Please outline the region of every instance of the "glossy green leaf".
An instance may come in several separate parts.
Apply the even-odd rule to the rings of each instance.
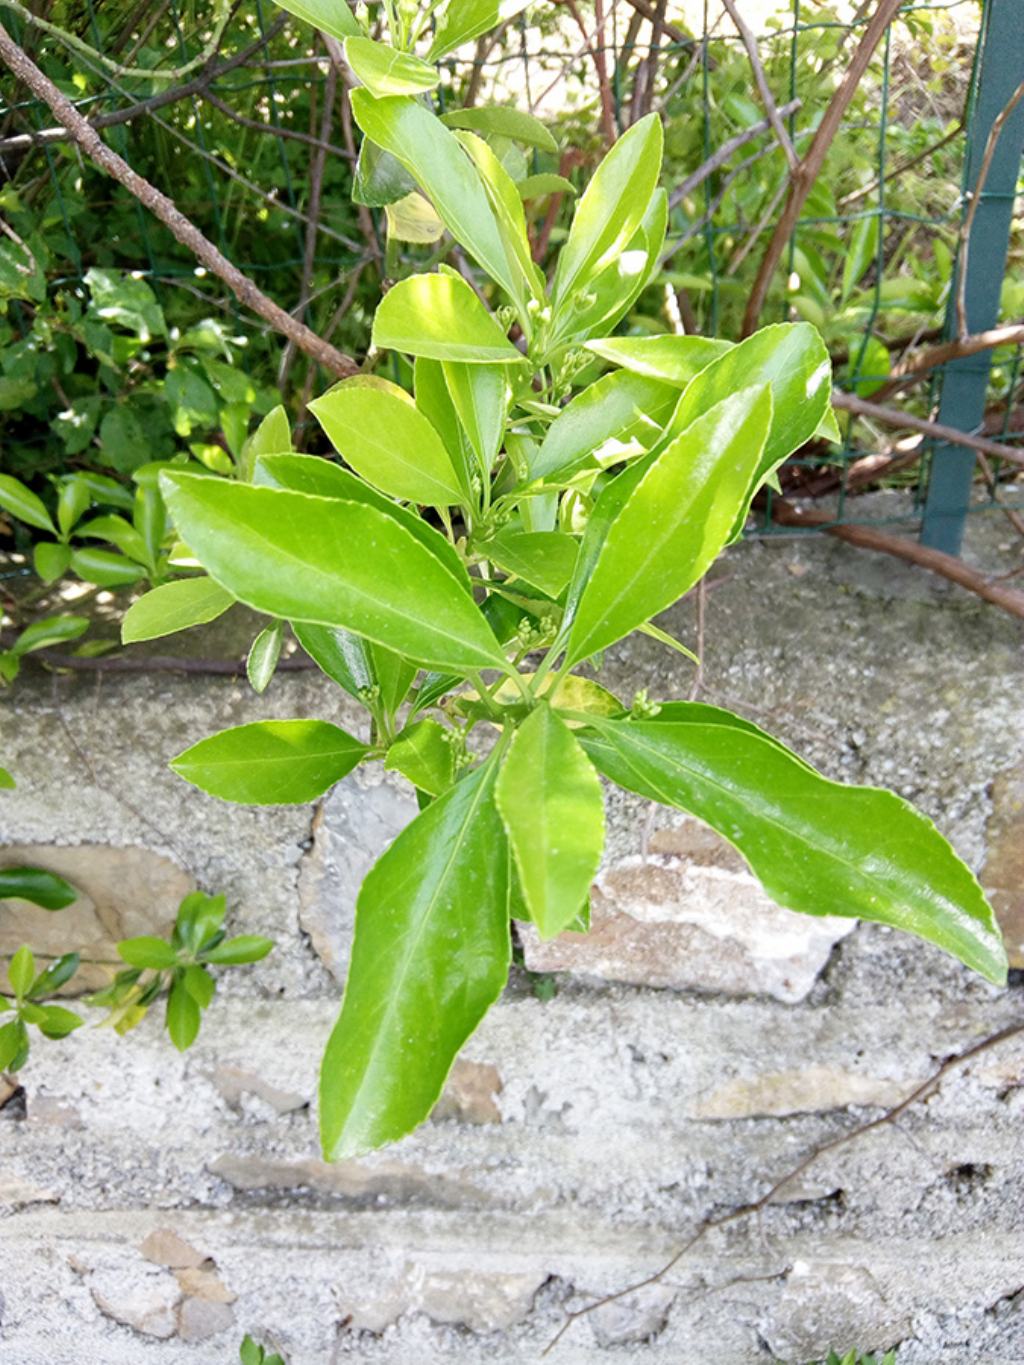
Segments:
[[[386,514],[395,520],[436,557],[441,560],[467,592],[471,592],[471,586],[463,561],[448,539],[413,511],[399,505],[341,466],[320,457],[295,454],[260,457],[254,471],[254,482],[260,486],[288,489],[321,497],[331,497],[365,504]]]
[[[519,13],[526,7],[528,0],[448,0],[428,55],[428,60],[436,61],[463,44],[496,27]]]
[[[17,1072],[27,1059],[29,1044],[27,1031],[21,1019],[15,1019],[0,1027],[0,1071]]]
[[[585,348],[630,372],[682,389],[706,366],[732,348],[732,343],[694,335],[665,335],[641,337],[613,337],[589,340]]]
[[[64,878],[54,873],[35,867],[16,866],[0,868],[0,899],[15,898],[23,899],[50,911],[56,911],[71,905],[79,897],[76,889]]]
[[[602,791],[596,772],[571,730],[546,704],[536,707],[516,731],[496,784],[496,800],[515,860],[520,886],[532,920],[543,938],[551,938],[573,924],[600,864],[604,837],[604,813]]]
[[[602,161],[577,206],[567,240],[559,256],[553,291],[556,306],[562,302],[578,284],[585,284],[601,265],[625,247],[640,225],[656,187],[661,164],[662,131],[659,117],[651,113],[633,125],[615,144]]]
[[[15,996],[20,998],[27,995],[36,976],[35,958],[28,946],[23,945],[13,954],[8,965],[8,978],[11,989]]]
[[[363,704],[368,704],[375,689],[381,707],[389,714],[393,713],[405,698],[417,671],[415,665],[386,649],[343,630],[306,623],[293,623],[293,630],[300,644],[326,675]]]
[[[416,190],[416,181],[393,155],[377,145],[368,138],[364,138],[359,150],[352,187],[352,198],[355,203],[375,207],[383,207],[398,202]]]
[[[481,546],[481,552],[505,571],[533,585],[552,598],[558,598],[571,580],[578,556],[578,541],[573,537],[558,531],[542,532],[527,532],[506,528]]]
[[[811,438],[831,403],[831,364],[820,334],[808,323],[770,325],[753,334],[702,369],[683,392],[668,429],[675,435],[739,387],[769,383],[773,400],[772,423],[750,491],[751,498],[763,481],[785,458]],[[734,535],[742,528],[741,523],[734,528]]]
[[[485,135],[505,137],[556,154],[559,146],[548,128],[532,115],[507,106],[478,106],[470,108],[456,109],[442,115],[441,121],[450,128],[468,130]]]
[[[16,782],[12,774],[5,767],[0,767],[0,790],[11,790],[16,788]]]
[[[385,760],[385,769],[401,772],[417,789],[437,797],[452,785],[455,773],[455,733],[432,718],[426,718],[414,722],[405,728],[389,748]]]
[[[320,1118],[323,1147],[328,1160],[355,1156],[405,1135],[426,1118],[436,1101],[456,1054],[505,985],[510,961],[508,852],[503,827],[493,801],[497,753],[422,811],[399,835],[368,874],[358,896],[354,944],[341,1014],[328,1043],[321,1070]]]
[[[177,951],[166,941],[155,936],[138,936],[120,941],[117,945],[118,952],[122,959],[131,965],[142,969],[163,970],[174,967],[178,959]]]
[[[363,36],[350,36],[344,42],[345,57],[353,72],[373,96],[420,94],[437,86],[440,78],[437,69],[409,53],[401,52],[390,46]]]
[[[277,668],[283,643],[283,622],[278,620],[265,627],[255,638],[250,648],[246,662],[246,670],[248,681],[255,692],[260,693],[264,692],[272,679]]]
[[[574,583],[579,590],[567,646],[567,656],[573,663],[607,647],[675,602],[703,576],[725,544],[736,521],[743,512],[771,420],[772,402],[767,385],[734,393],[702,417],[658,454],[617,512],[599,548],[592,569],[585,550]],[[570,588],[570,600],[576,603],[576,593]]]
[[[56,536],[57,532],[46,506],[26,485],[13,476],[0,473],[0,507],[27,524]]]
[[[251,963],[261,960],[271,952],[274,946],[273,941],[261,935],[239,935],[203,952],[204,961],[225,965],[234,965]]]
[[[222,937],[221,929],[226,913],[226,899],[224,895],[211,896],[197,890],[184,897],[179,906],[172,943],[184,945],[194,954],[212,940]]]
[[[80,964],[80,953],[73,952],[62,955],[51,962],[35,979],[29,991],[30,998],[40,999],[55,993],[73,977]]]
[[[657,719],[650,721],[593,721],[596,737],[582,742],[599,769],[617,783],[650,799],[688,811],[713,827],[740,850],[772,899],[795,911],[862,918],[888,924],[936,943],[998,985],[1006,979],[1006,959],[994,917],[977,882],[930,821],[893,793],[869,787],[849,787],[824,779],[780,745],[723,712],[709,724],[707,706],[697,723]]]
[[[248,458],[254,462],[260,455],[284,453],[292,451],[291,431],[287,413],[283,405],[278,404],[264,417],[250,439],[247,452]]]
[[[146,569],[136,562],[121,554],[99,548],[84,547],[73,550],[71,558],[71,568],[82,579],[102,587],[113,587],[126,586],[146,578]]]
[[[167,1000],[165,1021],[168,1034],[175,1047],[180,1051],[186,1051],[195,1040],[199,1032],[201,1021],[201,1013],[199,1005],[187,988],[183,974],[175,979],[171,987]]]
[[[71,549],[67,544],[40,541],[33,544],[33,566],[37,574],[43,582],[49,584],[55,582],[62,577],[70,565]]]
[[[368,138],[395,157],[416,180],[455,239],[475,258],[479,265],[515,299],[522,301],[524,281],[506,255],[498,227],[479,175],[454,135],[425,107],[410,96],[388,96],[376,100],[367,90],[357,89],[351,92],[351,106],[356,122]]]
[[[75,615],[62,615],[40,619],[32,623],[22,631],[12,647],[12,652],[19,656],[79,638],[88,630],[89,624],[88,618]]]
[[[570,340],[580,343],[593,336],[605,336],[633,306],[657,269],[664,243],[668,218],[668,200],[664,191],[659,189],[653,194],[639,226],[631,239],[597,267],[583,289],[573,290],[561,303],[556,315],[555,337],[561,343]]]
[[[505,336],[494,317],[489,313],[466,281],[446,273],[413,275],[394,285],[384,297],[376,312],[372,333],[373,344],[381,349],[396,350],[410,355],[475,364],[522,362],[524,358]]]
[[[216,989],[216,984],[212,976],[205,967],[197,964],[190,964],[183,969],[182,983],[201,1010],[208,1007],[212,1000]]]
[[[121,633],[122,642],[128,644],[161,637],[217,619],[234,603],[234,597],[208,576],[198,576],[174,581],[150,590],[131,605],[122,620]]]
[[[145,540],[136,528],[124,518],[116,514],[110,514],[97,517],[88,522],[82,523],[75,529],[75,535],[80,537],[100,539],[113,544],[131,559],[140,564],[149,564],[151,557]]]
[[[260,721],[226,729],[198,742],[172,760],[170,766],[181,777],[210,794],[224,800],[258,805],[303,804],[316,799],[355,768],[367,752],[366,746],[334,724],[310,719]]]
[[[362,31],[346,0],[275,0],[280,7],[331,36],[340,40],[352,35],[357,35]]]
[[[678,400],[678,392],[667,384],[627,371],[617,371],[603,376],[574,397],[549,427],[543,441],[530,458],[530,478],[552,482],[567,481],[582,469],[597,467],[633,457],[651,447],[659,437]]]
[[[66,536],[91,504],[92,494],[86,479],[80,472],[62,481],[59,488],[57,511],[57,520],[62,534]]]
[[[453,463],[436,431],[407,394],[396,386],[368,386],[358,379],[340,382],[309,406],[334,447],[350,467],[384,493],[411,502],[439,507],[460,503],[464,497]]]
[[[505,656],[468,592],[446,565],[391,516],[369,505],[188,475],[164,476],[165,495],[179,530],[204,567],[235,596],[257,610],[287,619],[339,626],[373,640],[423,664],[452,669],[506,668]]]
[[[443,367],[445,379],[462,427],[476,458],[482,477],[488,480],[503,438],[508,404],[508,391],[504,366],[469,364],[445,361]]]

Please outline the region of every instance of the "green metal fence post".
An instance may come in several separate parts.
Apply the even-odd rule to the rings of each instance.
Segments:
[[[1000,295],[1007,254],[1015,193],[1024,145],[1024,105],[1021,101],[1002,129],[974,221],[969,248],[965,301],[967,328],[972,334],[997,325]],[[1024,3],[1020,0],[985,0],[981,54],[968,140],[965,186],[969,190],[976,184],[990,130],[1024,76]],[[920,539],[925,544],[952,554],[959,554],[970,499],[975,463],[973,452],[962,447],[940,444],[934,450]],[[991,362],[991,352],[949,363],[943,377],[938,421],[964,432],[975,432],[983,420]],[[954,337],[957,325],[952,297],[947,317],[947,336]]]

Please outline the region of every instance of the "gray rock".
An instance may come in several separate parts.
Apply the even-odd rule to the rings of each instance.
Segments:
[[[88,1288],[96,1305],[103,1314],[145,1336],[164,1339],[172,1336],[177,1329],[176,1309],[181,1297],[177,1282],[168,1272],[151,1265],[126,1260],[122,1263],[111,1264],[93,1271],[87,1277]]]
[[[649,1341],[664,1331],[677,1292],[665,1285],[654,1284],[601,1306],[588,1316],[593,1334],[599,1346],[606,1348],[638,1344]]]
[[[911,1332],[911,1323],[905,1309],[890,1304],[872,1273],[865,1266],[822,1262],[812,1266],[800,1261],[793,1264],[781,1296],[761,1330],[775,1357],[789,1365],[800,1365],[808,1360],[822,1358],[832,1349],[842,1356],[852,1348],[860,1352],[884,1351],[898,1343]]]
[[[178,1311],[178,1334],[184,1342],[199,1342],[215,1337],[233,1327],[235,1322],[235,1313],[229,1304],[205,1299],[188,1297],[184,1299]]]

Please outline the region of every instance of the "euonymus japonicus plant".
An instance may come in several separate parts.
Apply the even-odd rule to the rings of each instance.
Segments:
[[[549,281],[532,261],[520,196],[493,144],[473,130],[447,128],[414,93],[388,93],[417,60],[358,39],[353,113],[369,145],[412,180],[475,266],[474,284],[448,266],[400,279],[384,294],[373,325],[374,356],[399,355],[407,387],[367,371],[330,389],[311,406],[340,460],[293,453],[281,409],[253,437],[250,482],[175,471],[161,477],[176,531],[206,574],[158,587],[128,611],[125,639],[143,639],[212,618],[237,599],[271,618],[250,653],[250,676],[261,689],[272,675],[286,622],[323,672],[365,707],[368,725],[358,737],[321,718],[257,721],[202,738],[171,764],[188,781],[224,800],[264,804],[312,802],[360,764],[381,762],[413,784],[421,811],[378,859],[358,894],[354,945],[340,1016],[323,1060],[319,1111],[326,1155],[346,1158],[403,1136],[429,1115],[456,1054],[507,982],[512,918],[532,922],[542,937],[588,926],[588,892],[603,850],[602,779],[700,818],[732,842],[777,902],[797,911],[877,920],[939,944],[992,982],[1004,980],[1006,962],[994,919],[976,880],[928,820],[890,792],[834,784],[750,722],[712,705],[676,700],[623,702],[594,679],[602,653],[638,629],[687,652],[652,621],[695,585],[742,527],[753,496],[789,454],[831,422],[829,357],[810,324],[770,326],[737,345],[691,336],[615,337],[614,330],[656,268],[666,226],[666,196],[658,187],[662,134],[654,116],[637,123],[610,150],[581,198]]]

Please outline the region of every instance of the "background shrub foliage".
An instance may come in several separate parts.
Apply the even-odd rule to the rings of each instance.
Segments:
[[[292,282],[310,321],[369,358],[359,374],[327,389],[274,342],[209,311],[212,295],[138,216],[120,208],[100,235],[77,231],[74,206],[99,192],[77,157],[33,180],[19,170],[9,184],[4,379],[12,452],[0,491],[16,542],[45,584],[69,573],[100,588],[150,584],[124,617],[125,642],[157,639],[245,603],[268,618],[248,655],[249,680],[261,692],[273,677],[287,629],[324,672],[367,711],[359,737],[319,718],[256,722],[201,739],[172,762],[180,776],[222,799],[265,804],[312,801],[362,762],[380,761],[412,782],[422,810],[373,867],[359,895],[354,949],[342,1011],[323,1063],[320,1112],[325,1153],[348,1157],[405,1135],[430,1112],[456,1053],[508,978],[511,917],[533,922],[542,937],[588,926],[588,892],[604,843],[601,778],[700,817],[735,844],[779,904],[885,922],[939,944],[995,983],[1007,969],[994,917],[972,875],[926,819],[890,793],[830,783],[750,722],[701,702],[615,698],[595,678],[603,651],[637,629],[686,654],[652,619],[697,584],[791,454],[812,440],[837,441],[828,340],[860,383],[889,364],[885,329],[926,325],[942,312],[950,259],[937,236],[929,265],[864,217],[848,243],[827,225],[841,197],[861,187],[871,167],[844,138],[808,212],[811,224],[771,305],[785,318],[740,341],[683,332],[680,310],[707,329],[735,332],[745,289],[741,240],[786,182],[781,151],[764,155],[761,183],[720,178],[718,207],[737,217],[736,235],[700,233],[709,206],[663,189],[666,137],[675,180],[695,157],[685,75],[696,46],[684,40],[616,112],[601,81],[602,159],[578,107],[557,136],[538,118],[481,97],[479,72],[527,30],[501,26],[497,0],[386,3],[356,17],[340,0],[285,0],[285,7],[343,45],[343,61],[306,94],[308,186],[306,233]],[[219,919],[209,935],[180,922],[172,940],[121,944],[128,965],[103,1001],[122,1019],[166,991],[168,1028],[179,1047],[191,1041],[213,989],[207,963],[253,960],[270,946],[219,947]],[[254,167],[216,140],[239,200],[233,216],[212,196],[212,231],[254,270],[287,238],[276,186],[255,217],[240,205]],[[39,646],[77,635],[81,618],[62,616],[7,648],[7,676]],[[724,126],[756,123],[743,56],[743,76],[721,81]],[[39,984],[29,955],[11,977],[20,1027],[31,1020]],[[290,26],[277,22],[260,62],[307,62]],[[179,153],[153,130],[151,176],[178,188]],[[823,91],[842,74],[834,36],[806,57]],[[73,45],[58,75],[87,91],[96,60]],[[315,221],[348,251],[341,308],[338,263],[319,252]],[[104,44],[120,52],[136,30],[105,10]],[[265,88],[231,134],[281,112]],[[560,14],[545,11],[531,31],[542,43],[565,38]],[[665,269],[666,244],[689,227],[694,249]],[[215,141],[212,117],[192,110],[194,146]],[[129,93],[144,97],[164,80],[133,69]],[[204,173],[198,159],[181,167],[183,203]],[[644,108],[682,82],[681,111]],[[179,263],[175,284],[158,292],[162,252]],[[135,42],[130,61],[166,61],[167,51]],[[453,54],[475,40],[476,65],[449,64]],[[717,251],[734,251],[732,274],[720,279]],[[40,231],[57,207],[66,235]]]

